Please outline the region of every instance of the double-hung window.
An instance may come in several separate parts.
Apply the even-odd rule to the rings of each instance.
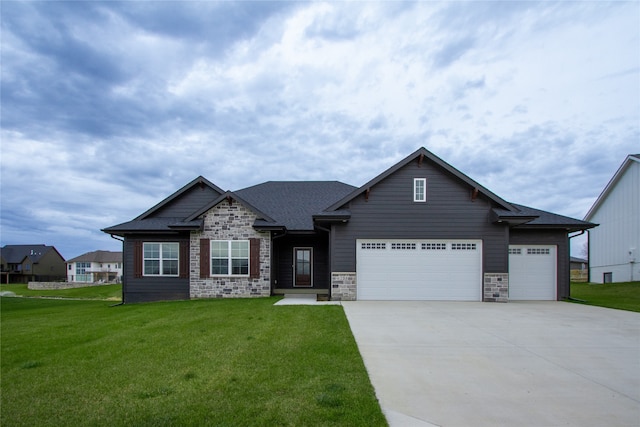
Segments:
[[[178,276],[179,272],[179,243],[144,243],[143,248],[143,263],[145,276]]]
[[[245,276],[249,275],[249,262],[250,248],[249,241],[241,240],[236,241],[214,240],[211,243],[211,274],[215,276],[217,275],[232,276]]]
[[[414,178],[414,202],[426,202],[426,178]]]

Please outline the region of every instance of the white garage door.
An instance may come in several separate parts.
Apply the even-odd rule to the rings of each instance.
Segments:
[[[556,300],[557,288],[556,277],[557,279],[556,266],[556,246],[552,245],[509,245],[509,300]]]
[[[356,256],[357,268],[357,300],[445,300],[482,301],[482,240],[370,240],[357,240]]]

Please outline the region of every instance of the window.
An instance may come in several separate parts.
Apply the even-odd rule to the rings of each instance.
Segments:
[[[391,245],[391,249],[394,250],[415,250],[416,248],[416,243],[392,243]]]
[[[426,178],[414,178],[414,202],[426,202]]]
[[[91,266],[91,262],[76,262],[76,280],[79,282],[90,282],[92,278],[90,273],[87,273],[87,271],[90,271]]]
[[[476,244],[474,243],[452,243],[451,245],[451,249],[454,250],[476,250]]]
[[[422,243],[422,249],[425,250],[446,250],[446,243]]]
[[[361,245],[361,249],[366,250],[385,250],[386,248],[386,243],[381,242],[371,243],[364,243],[364,241]]]
[[[179,254],[179,243],[143,243],[143,270],[145,276],[178,276]]]
[[[550,249],[546,248],[527,248],[527,255],[549,255],[550,253]]]
[[[211,241],[211,275],[249,276],[249,241]]]
[[[522,251],[521,248],[509,248],[508,253],[511,255],[521,255]]]

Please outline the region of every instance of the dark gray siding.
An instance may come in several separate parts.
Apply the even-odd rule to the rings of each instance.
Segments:
[[[172,242],[189,241],[189,234],[183,234],[180,236],[176,234],[169,235],[156,235],[150,236],[138,235],[125,238],[123,256],[124,269],[123,276],[123,303],[130,303],[169,300],[180,300],[189,299],[189,278],[169,277],[146,277],[136,278],[134,275],[134,246],[136,241],[147,242]]]
[[[420,167],[417,160],[410,163],[374,186],[371,190],[367,202],[364,194],[353,200],[347,208],[351,210],[351,219],[348,223],[335,225],[333,229],[332,271],[356,271],[355,262],[355,244],[357,238],[386,239],[398,238],[417,239],[483,239],[483,266],[485,272],[506,272],[508,265],[508,231],[507,226],[492,224],[489,219],[492,202],[481,195],[472,201],[471,196],[473,188],[431,162],[425,161]],[[413,178],[427,178],[427,203],[413,202]]]
[[[205,185],[202,186],[196,185],[185,192],[149,216],[151,218],[186,218],[220,196],[220,193]]]
[[[308,235],[288,235],[284,237],[273,240],[274,244],[274,263],[275,267],[273,276],[273,288],[293,288],[293,252],[294,248],[313,247],[313,288],[325,289],[329,289],[330,272],[328,266],[328,234],[323,232],[318,234]]]
[[[570,272],[569,239],[566,231],[562,230],[555,231],[553,230],[512,229],[510,233],[509,244],[520,245],[557,245],[557,300],[565,299],[570,296]]]

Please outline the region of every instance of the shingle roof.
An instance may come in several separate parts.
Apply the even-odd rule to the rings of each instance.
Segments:
[[[509,214],[515,217],[519,216],[528,217],[533,217],[534,219],[516,227],[519,228],[563,228],[572,231],[583,230],[595,227],[597,224],[572,218],[525,206],[511,203],[512,205],[518,209],[518,212],[507,211]]]
[[[57,252],[54,246],[47,246],[43,244],[37,244],[33,245],[6,245],[0,249],[1,256],[8,263],[14,264],[21,263],[27,256],[33,263],[37,263],[48,251],[53,250]]]
[[[337,181],[270,181],[234,192],[253,205],[258,207],[278,223],[282,224],[289,230],[305,231],[314,229],[313,215],[318,214],[329,206],[353,191],[356,187]]]
[[[98,250],[83,254],[77,257],[71,259],[67,261],[67,263],[76,262],[86,262],[109,263],[107,262],[117,263],[122,262],[123,258],[122,252],[117,252]]]
[[[141,220],[137,219],[109,227],[102,230],[104,232],[117,235],[127,232],[167,232],[174,232],[181,229],[195,229],[200,228],[202,224],[202,220],[197,220],[185,222],[182,218],[148,218]]]

